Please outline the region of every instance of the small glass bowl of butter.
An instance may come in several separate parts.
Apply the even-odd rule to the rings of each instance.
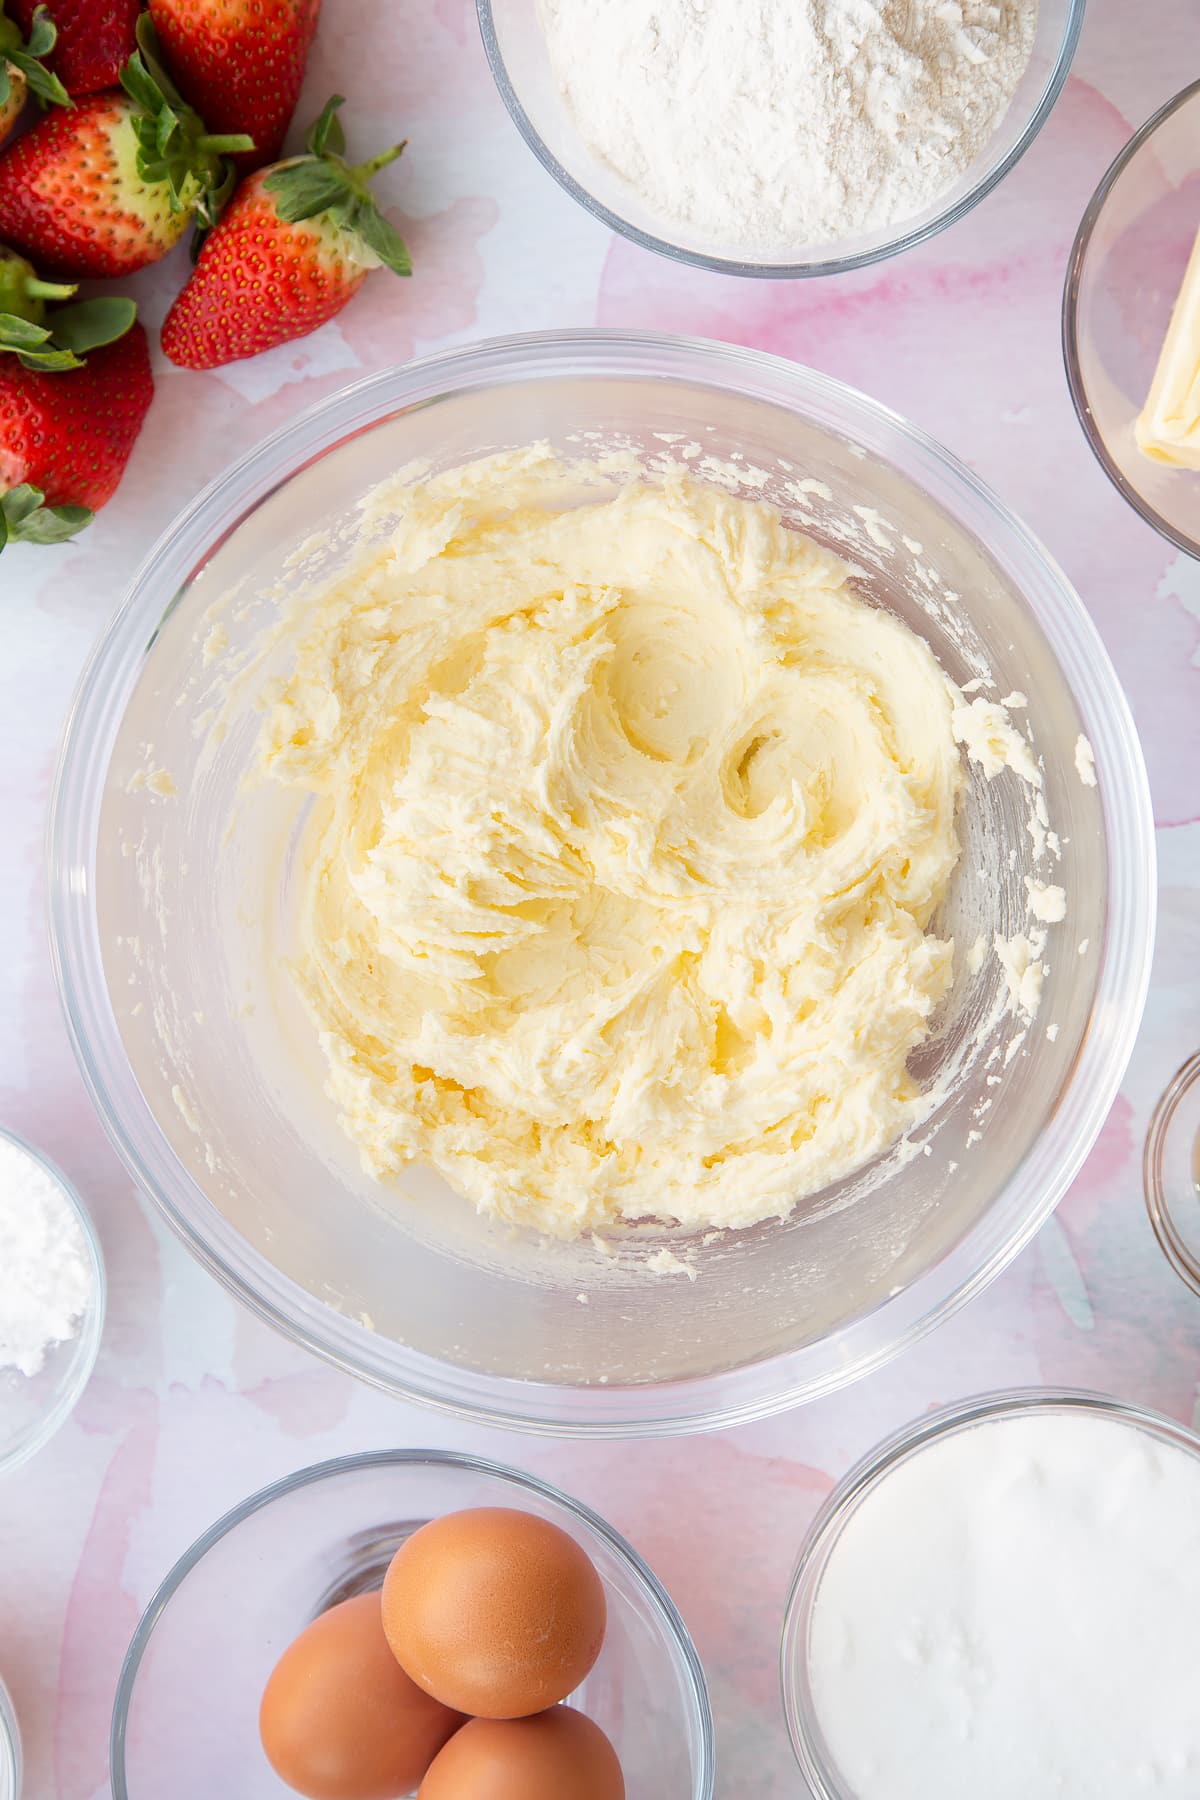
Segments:
[[[1161,535],[1187,553],[1200,558],[1200,84],[1198,80],[1157,111],[1127,143],[1100,182],[1080,225],[1069,261],[1063,307],[1063,339],[1067,376],[1078,417],[1098,461],[1125,498]]]

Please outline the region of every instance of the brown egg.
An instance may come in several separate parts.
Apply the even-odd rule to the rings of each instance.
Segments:
[[[395,1656],[414,1681],[430,1695],[461,1712],[492,1719],[511,1719],[539,1712],[573,1692],[595,1663],[604,1637],[607,1611],[603,1586],[588,1557],[572,1537],[552,1523],[529,1513],[501,1508],[481,1508],[447,1515],[420,1528],[396,1553],[383,1585],[383,1626]]]
[[[310,1800],[392,1800],[411,1793],[440,1749],[463,1722],[461,1716],[432,1699],[409,1679],[393,1657],[383,1632],[379,1592],[350,1599],[325,1611],[284,1651],[267,1682],[260,1705],[260,1737],[268,1759],[282,1780]]]
[[[476,1719],[464,1726],[435,1758],[420,1786],[418,1800],[624,1800],[625,1786],[618,1758],[608,1738],[594,1722],[569,1707],[558,1706],[532,1717],[504,1721]]]

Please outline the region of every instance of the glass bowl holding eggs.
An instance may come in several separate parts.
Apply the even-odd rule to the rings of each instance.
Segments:
[[[523,1800],[575,1800],[560,1770],[571,1767],[580,1800],[612,1800],[652,1793],[660,1800],[710,1800],[714,1785],[713,1729],[703,1673],[685,1626],[669,1597],[633,1549],[597,1515],[543,1482],[484,1460],[432,1451],[400,1450],[347,1457],[306,1469],[254,1495],[211,1527],[179,1561],[149,1603],[127,1653],[115,1701],[109,1759],[114,1800],[281,1799],[300,1791],[314,1800],[393,1800],[416,1791],[427,1800],[469,1800],[478,1792],[509,1794],[505,1786],[479,1788],[483,1768]]]

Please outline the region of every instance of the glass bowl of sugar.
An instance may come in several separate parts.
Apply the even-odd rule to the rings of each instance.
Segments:
[[[1171,1420],[1107,1396],[1038,1388],[970,1399],[906,1427],[852,1470],[825,1503],[802,1546],[786,1615],[781,1658],[783,1700],[797,1761],[814,1800],[1050,1800],[1148,1792],[1181,1800],[1195,1796],[1200,1765],[1200,1716],[1195,1705],[1195,1672],[1200,1663],[1200,1439]]]
[[[757,0],[666,0],[651,12],[635,0],[476,0],[482,37],[497,87],[523,139],[555,180],[595,218],[645,248],[698,267],[742,276],[793,278],[848,271],[900,253],[956,222],[1004,178],[1036,137],[1066,80],[1083,22],[1085,0],[1004,0],[997,6],[946,7],[935,0],[914,0],[905,8],[818,8],[809,0],[784,8]]]
[[[0,1127],[0,1477],[15,1470],[42,1448],[68,1418],[91,1376],[101,1340],[105,1307],[104,1263],[96,1233],[82,1201],[60,1170],[17,1135]]]

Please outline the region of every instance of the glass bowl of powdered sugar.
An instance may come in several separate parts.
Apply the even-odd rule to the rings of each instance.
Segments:
[[[91,1376],[102,1333],[105,1302],[104,1263],[95,1230],[79,1197],[62,1172],[13,1133],[0,1128],[0,1477],[18,1467],[43,1447],[69,1416]]]
[[[1002,180],[1034,140],[1066,78],[1082,26],[1085,0],[915,0],[904,6],[832,6],[821,0],[621,0],[477,0],[483,40],[500,93],[528,145],[558,182],[594,216],[642,246],[696,266],[742,275],[791,278],[846,271],[897,254],[955,222]]]

